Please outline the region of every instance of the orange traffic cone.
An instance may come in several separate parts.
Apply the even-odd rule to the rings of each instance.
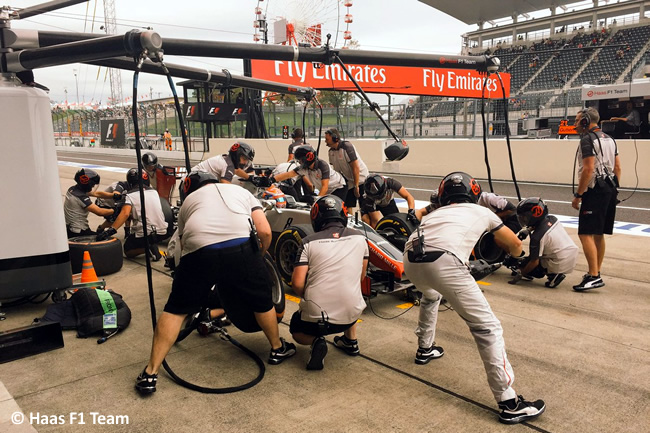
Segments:
[[[88,251],[84,251],[82,267],[81,278],[81,283],[94,282],[99,280],[97,276]]]

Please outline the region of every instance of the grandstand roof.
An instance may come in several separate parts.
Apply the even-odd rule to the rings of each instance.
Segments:
[[[512,0],[490,1],[462,0],[419,0],[419,1],[445,13],[467,24],[474,24],[503,18],[510,17],[515,13],[520,14],[548,9],[553,6],[557,7],[570,4],[576,3],[577,0]]]

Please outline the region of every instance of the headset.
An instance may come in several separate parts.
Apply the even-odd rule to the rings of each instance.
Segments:
[[[340,141],[340,137],[338,133],[334,132],[332,129],[328,129],[325,133],[330,135],[333,142],[335,143]]]
[[[291,138],[295,140],[297,138],[303,138],[304,136],[304,135],[303,131],[299,128],[295,128],[290,135]],[[298,134],[298,131],[300,131],[300,134]]]
[[[579,112],[582,116],[580,120],[580,126],[585,129],[589,129],[588,128],[591,123],[591,118],[588,113],[588,109],[584,109]]]

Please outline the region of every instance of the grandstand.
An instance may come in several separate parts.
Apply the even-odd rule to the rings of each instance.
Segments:
[[[501,60],[502,70],[511,73],[511,95],[509,103],[510,119],[522,119],[528,117],[571,118],[582,105],[581,88],[586,84],[623,83],[642,75],[650,47],[650,1],[636,0],[613,2],[597,1],[523,1],[481,3],[481,8],[472,0],[449,1],[419,0],[465,23],[478,25],[478,30],[463,35],[462,55],[495,55]],[[498,122],[499,118],[495,112],[492,121]],[[431,102],[432,106],[440,106],[442,102]]]

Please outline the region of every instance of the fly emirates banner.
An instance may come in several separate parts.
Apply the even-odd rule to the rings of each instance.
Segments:
[[[365,92],[474,98],[481,98],[485,77],[474,70],[390,66],[356,65],[346,65],[352,75]],[[326,65],[307,62],[252,60],[252,74],[253,78],[318,89],[331,90],[357,91],[357,89],[339,64]],[[504,98],[497,75],[492,74],[487,81],[484,96],[488,98]],[[510,95],[510,73],[500,73],[507,97]]]

